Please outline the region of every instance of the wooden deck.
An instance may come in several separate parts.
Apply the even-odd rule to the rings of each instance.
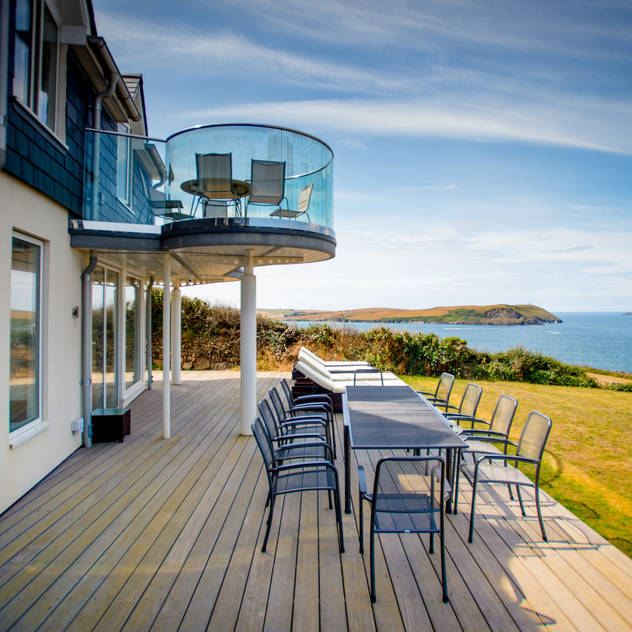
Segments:
[[[449,604],[442,604],[437,553],[428,556],[425,541],[415,535],[380,536],[377,558],[377,604],[369,603],[366,562],[358,552],[355,514],[344,516],[346,554],[338,554],[334,516],[323,493],[294,494],[278,501],[267,554],[260,553],[267,483],[253,439],[237,436],[239,377],[235,372],[186,373],[183,384],[172,389],[173,439],[161,440],[161,384],[132,404],[132,435],[122,444],[99,444],[89,450],[79,450],[0,518],[0,629],[24,630],[260,630],[490,630],[533,630],[545,627],[587,631],[632,629],[632,561],[549,498],[544,499],[550,542],[541,542],[533,502],[527,502],[528,519],[518,519],[517,503],[509,500],[504,491],[482,494],[474,544],[467,545],[467,518],[463,513],[447,518]],[[278,380],[279,373],[259,375],[260,395]],[[471,490],[463,483],[461,510],[467,508]],[[362,462],[374,462],[378,454],[358,454]],[[356,504],[356,468],[352,468],[353,499]],[[337,465],[343,482],[342,462]]]

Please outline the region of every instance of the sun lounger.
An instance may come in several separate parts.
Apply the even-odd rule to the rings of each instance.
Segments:
[[[316,363],[300,360],[295,364],[295,372],[303,377],[296,380],[293,391],[294,396],[315,393],[328,393],[332,398],[335,412],[341,412],[341,395],[345,390],[346,386],[360,385],[375,386],[383,385],[388,386],[405,384],[402,380],[392,373],[388,372],[372,371],[366,371],[372,367],[365,365],[358,367],[357,373],[350,368],[343,373],[331,372],[326,367],[320,366]]]

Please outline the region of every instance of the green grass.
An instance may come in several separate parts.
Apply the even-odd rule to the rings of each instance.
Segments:
[[[510,436],[516,441],[528,413],[534,409],[547,415],[554,421],[543,464],[542,488],[627,555],[632,557],[632,444],[629,437],[632,426],[632,394],[628,393],[578,387],[550,386],[511,382],[479,382],[484,389],[478,415],[489,420],[499,394],[506,393],[516,398],[519,404]],[[410,385],[420,390],[433,390],[438,378],[400,376]],[[458,404],[467,380],[456,380],[450,403]]]

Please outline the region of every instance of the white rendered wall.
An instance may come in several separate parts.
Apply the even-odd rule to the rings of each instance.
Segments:
[[[71,247],[67,228],[68,214],[64,208],[4,172],[0,172],[0,305],[0,432],[0,511],[5,510],[82,444],[82,434],[71,432],[71,422],[81,417],[81,320],[72,316],[73,307],[81,305],[81,273],[88,259]],[[43,383],[42,412],[43,420],[49,424],[46,429],[11,450],[9,436],[10,306],[11,237],[14,229],[43,241],[43,341],[42,351]]]

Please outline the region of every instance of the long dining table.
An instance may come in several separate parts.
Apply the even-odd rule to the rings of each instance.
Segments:
[[[406,385],[391,386],[347,386],[342,398],[344,429],[345,505],[345,513],[351,513],[350,469],[351,465],[351,450],[395,450],[400,449],[417,451],[427,449],[446,450],[448,455],[448,480],[451,481],[455,454],[466,447],[466,443],[452,430],[443,414],[425,398]],[[447,511],[451,510],[451,496],[447,503]]]

